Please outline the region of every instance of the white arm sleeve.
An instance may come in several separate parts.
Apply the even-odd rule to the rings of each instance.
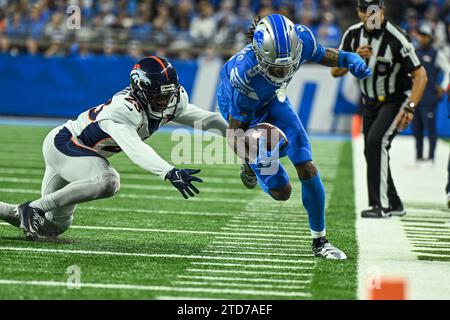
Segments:
[[[117,123],[111,120],[102,120],[100,123],[101,128],[111,136],[125,153],[135,164],[148,171],[158,176],[162,179],[164,179],[167,173],[174,168],[174,167],[161,158],[151,147],[143,142],[135,130],[130,126],[123,124]]]
[[[219,135],[226,136],[226,130],[228,126],[226,122],[221,115],[217,112],[211,112],[203,109],[192,104],[188,103],[183,109],[182,112],[173,119],[173,123],[174,122],[193,127],[197,124],[198,128],[204,131],[208,130]]]
[[[441,87],[446,91],[449,84],[450,72],[450,63],[448,60],[447,56],[441,51],[439,51],[437,56],[436,63],[436,67],[437,67],[443,71],[444,75],[442,83],[441,82]]]

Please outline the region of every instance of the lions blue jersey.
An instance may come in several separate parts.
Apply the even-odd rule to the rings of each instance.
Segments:
[[[271,102],[277,97],[276,91],[289,83],[291,79],[287,79],[286,83],[282,84],[278,84],[274,83],[262,75],[258,67],[258,62],[255,54],[252,49],[252,45],[250,43],[242,50],[232,57],[224,66],[221,71],[221,80],[217,90],[217,97],[219,109],[223,116],[228,122],[230,114],[236,120],[254,125],[263,121],[268,114],[268,109]],[[318,44],[310,29],[304,26],[296,25],[295,27],[303,46],[301,56],[300,65],[307,61],[319,62],[323,60],[326,50],[322,45]]]

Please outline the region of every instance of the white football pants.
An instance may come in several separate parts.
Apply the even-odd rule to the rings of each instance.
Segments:
[[[115,169],[111,167],[108,161],[102,158],[93,156],[81,157],[72,157],[64,154],[57,150],[54,144],[54,137],[62,127],[57,127],[50,132],[45,139],[43,145],[43,154],[46,167],[41,189],[41,193],[42,197],[50,195],[57,208],[46,213],[46,223],[42,231],[43,235],[48,234],[56,235],[65,232],[70,226],[72,222],[75,209],[77,204],[89,201],[113,196],[120,189],[120,178],[118,173]]]

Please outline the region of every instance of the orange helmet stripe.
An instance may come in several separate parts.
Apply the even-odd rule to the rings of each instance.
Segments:
[[[151,56],[149,57],[155,60],[162,66],[163,70],[165,73],[167,80],[169,80],[169,78],[168,74],[167,69],[162,61],[162,60],[155,56]]]

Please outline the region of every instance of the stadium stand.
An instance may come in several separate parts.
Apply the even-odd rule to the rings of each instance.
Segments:
[[[141,0],[85,0],[73,1],[51,0],[0,0],[0,52],[8,52],[13,55],[24,52],[49,56],[75,56],[88,57],[94,54],[139,56],[143,52],[151,52],[176,58],[187,59],[197,56],[207,47],[215,47],[222,55],[229,56],[246,41],[245,32],[255,16],[264,16],[273,12],[278,12],[310,27],[321,42],[328,46],[338,46],[343,30],[355,22],[354,0],[244,0],[240,1],[230,0]],[[396,22],[412,34],[416,32],[418,26],[424,22],[433,25],[440,46],[445,46],[449,38],[450,6],[447,0],[409,0],[407,1],[392,1],[388,4],[390,17],[404,17],[404,19]],[[78,10],[72,5],[78,6],[81,18],[79,28],[72,29],[67,27],[70,20]]]

